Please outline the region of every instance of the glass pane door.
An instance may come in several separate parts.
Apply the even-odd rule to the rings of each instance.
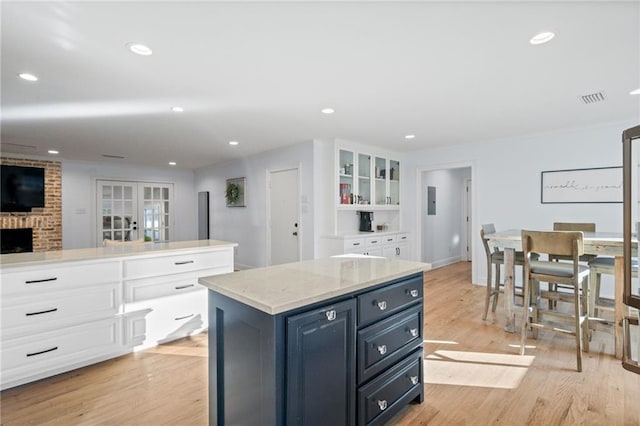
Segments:
[[[155,184],[141,183],[139,186],[139,193],[143,194],[139,204],[142,206],[141,217],[143,218],[142,227],[145,241],[161,242],[170,240],[170,231],[173,218],[172,203],[172,184]]]
[[[110,181],[106,181],[98,180],[97,185],[98,211],[98,245],[102,245],[102,240],[129,241],[137,239],[136,223],[137,219],[137,184],[132,182]]]
[[[399,190],[400,186],[400,165],[399,161],[390,160],[389,165],[389,199],[391,205],[400,205],[400,200],[399,196],[400,194]]]
[[[344,205],[353,204],[354,202],[353,198],[354,188],[354,156],[353,152],[345,150],[339,150],[338,162],[339,174],[339,189],[338,187],[339,204]]]
[[[389,199],[387,193],[387,178],[387,159],[379,157],[375,157],[374,169],[375,191],[375,205],[388,205]]]
[[[371,156],[366,154],[358,154],[358,204],[371,204]]]

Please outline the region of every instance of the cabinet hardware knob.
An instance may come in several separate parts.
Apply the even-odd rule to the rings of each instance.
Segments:
[[[194,316],[194,314],[188,314],[190,315],[181,316],[183,317],[177,317],[173,319],[176,320],[176,321],[186,319]]]
[[[387,408],[387,401],[385,400],[378,400],[377,402],[380,409],[381,410],[383,411],[384,410]]]
[[[56,281],[57,279],[57,277],[53,277],[53,278],[42,279],[38,280],[31,280],[25,281],[26,284],[37,283],[45,282]]]
[[[59,309],[56,308],[46,310],[37,312],[31,312],[24,314],[27,316],[31,316],[43,314],[55,312]]]
[[[175,289],[178,290],[187,288],[196,286],[193,284],[186,284],[188,285],[176,286],[175,285]]]
[[[418,376],[412,376],[411,375],[410,380],[413,385],[416,385],[419,381],[419,380]]]
[[[174,262],[175,265],[181,265],[194,263],[194,261],[192,260],[188,260],[190,261],[186,261]]]
[[[379,242],[377,240],[373,240],[372,239],[371,244],[375,244]]]
[[[381,302],[377,302],[377,305],[380,310],[383,311],[387,309],[387,302],[385,301],[379,301]]]
[[[336,319],[336,311],[334,310],[330,310],[325,312],[326,316],[329,321],[332,321]]]
[[[26,356],[29,357],[36,356],[42,354],[43,354],[54,351],[58,349],[57,345],[56,347],[55,347],[41,351],[32,353],[27,353]]]
[[[379,345],[377,348],[377,349],[381,355],[382,355],[386,354],[387,350],[387,346],[385,345]]]
[[[411,330],[410,328],[410,333],[412,337],[417,337],[419,333],[419,330],[416,328],[412,328]]]
[[[410,289],[412,290],[407,290],[407,295],[410,295],[412,297],[418,297],[419,293],[417,289]]]
[[[357,246],[361,244],[358,242],[355,243],[353,243],[353,246]]]
[[[297,236],[298,234],[297,230],[296,232],[295,230],[292,234],[293,236]]]

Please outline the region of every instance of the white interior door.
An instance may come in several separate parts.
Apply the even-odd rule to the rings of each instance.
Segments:
[[[285,170],[269,172],[269,217],[270,221],[269,228],[269,264],[273,265],[298,261],[300,257],[299,252],[300,227],[299,222],[299,179],[298,168]]]

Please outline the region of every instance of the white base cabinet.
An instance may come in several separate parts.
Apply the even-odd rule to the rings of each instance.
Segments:
[[[410,260],[409,245],[409,233],[405,232],[377,232],[375,233],[364,233],[352,235],[338,236],[329,236],[323,237],[324,256],[331,256],[345,254],[358,254],[391,258],[397,258],[406,260]]]
[[[7,262],[11,255],[2,255],[0,317],[0,388],[4,389],[118,356],[140,348],[145,348],[203,331],[208,326],[207,291],[197,282],[199,277],[233,272],[233,248],[236,244],[219,242],[213,247],[201,247],[204,243],[195,241],[192,250],[187,242],[180,242],[180,250],[171,250],[172,244],[165,244],[165,248],[148,247],[143,253],[124,253],[120,256],[114,256],[112,251],[105,251],[108,259],[77,260],[49,262],[29,262],[29,256],[21,255],[29,266],[24,266],[19,262]],[[29,253],[37,260],[40,253]]]

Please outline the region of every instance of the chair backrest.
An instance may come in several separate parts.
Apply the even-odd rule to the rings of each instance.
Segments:
[[[495,233],[496,231],[495,227],[493,223],[489,223],[491,224],[485,224],[481,225],[481,228],[485,235],[488,234]]]
[[[522,245],[525,256],[531,252],[541,254],[559,255],[571,257],[577,261],[579,256],[584,254],[583,233],[580,231],[538,231],[522,230]]]
[[[490,259],[491,255],[491,248],[489,245],[488,240],[485,235],[491,234],[496,232],[494,224],[483,224],[485,225],[481,225],[480,235],[487,259]]]
[[[596,223],[588,223],[566,222],[553,222],[553,231],[573,231],[592,232],[596,232]]]

